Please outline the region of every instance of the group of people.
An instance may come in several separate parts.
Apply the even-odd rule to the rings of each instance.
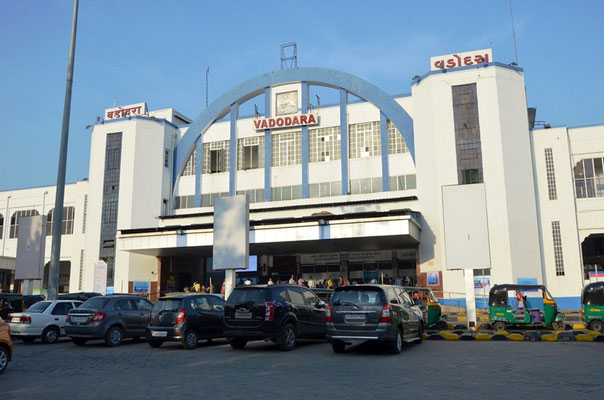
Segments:
[[[207,286],[201,284],[197,281],[196,281],[189,287],[190,286],[185,286],[183,290],[186,293],[190,293],[194,292],[201,293],[215,293],[215,288],[213,284],[211,283]]]

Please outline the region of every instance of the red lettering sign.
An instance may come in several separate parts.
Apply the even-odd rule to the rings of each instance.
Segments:
[[[270,118],[255,119],[253,122],[256,130],[279,128],[283,128],[318,124],[318,119],[316,115],[311,113],[304,115],[299,115],[282,117]]]
[[[455,54],[445,56],[433,57],[431,60],[433,66],[432,70],[439,69],[446,69],[479,64],[488,63],[490,62],[491,49],[486,50],[481,50],[474,52]]]

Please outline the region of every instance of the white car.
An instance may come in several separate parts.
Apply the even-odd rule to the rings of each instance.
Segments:
[[[15,313],[9,314],[7,321],[10,326],[11,336],[18,337],[26,343],[31,343],[40,337],[43,343],[53,343],[57,341],[59,337],[65,335],[65,326],[67,313],[72,309],[79,307],[82,303],[81,301],[71,300],[55,300],[53,301],[40,301],[32,305],[25,311],[21,313]]]

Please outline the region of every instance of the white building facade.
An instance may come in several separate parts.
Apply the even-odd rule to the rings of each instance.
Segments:
[[[246,194],[250,204],[250,249],[252,269],[239,274],[256,282],[311,276],[317,281],[341,275],[356,283],[374,278],[406,284],[429,285],[445,298],[465,297],[463,271],[449,268],[453,248],[446,249],[443,192],[450,186],[480,185],[487,211],[483,217],[488,234],[488,264],[473,273],[488,278],[490,284],[532,282],[546,285],[564,308],[577,308],[582,285],[602,262],[604,229],[604,127],[533,129],[528,118],[523,70],[493,61],[489,50],[433,58],[431,71],[411,83],[411,95],[390,96],[364,80],[338,71],[309,68],[276,71],[245,81],[220,97],[193,121],[171,109],[148,112],[144,103],[107,110],[92,132],[89,180],[67,186],[65,207],[73,207],[62,243],[62,291],[94,290],[94,265],[99,259],[107,262],[107,287],[116,292],[131,292],[143,282],[153,297],[161,293],[180,290],[196,281],[219,286],[225,274],[214,270],[212,263],[213,201],[219,196]],[[0,192],[4,266],[15,256],[18,217],[33,213],[49,214],[54,198],[54,187]],[[321,106],[319,92],[335,90],[340,103]],[[3,267],[4,290],[10,290],[10,266]],[[254,115],[241,116],[239,110],[253,102]],[[468,222],[479,217],[468,213]]]

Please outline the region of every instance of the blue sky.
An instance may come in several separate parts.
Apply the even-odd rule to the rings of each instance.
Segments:
[[[280,43],[296,42],[298,46],[298,65],[338,69],[364,78],[391,94],[409,93],[411,77],[428,72],[430,56],[492,47],[495,61],[508,63],[514,60],[509,0],[423,1],[276,1],[246,1],[80,0],[67,171],[67,181],[72,182],[88,176],[90,131],[84,128],[114,104],[124,105],[146,101],[150,110],[173,107],[191,118],[196,118],[205,106],[205,68],[210,67],[210,101],[241,82],[262,73],[280,68]],[[0,0],[0,135],[2,146],[0,170],[0,190],[55,184],[61,128],[73,3],[69,0]],[[578,2],[512,0],[520,68],[524,68],[529,106],[537,107],[537,119],[556,125],[578,126],[604,123],[604,80],[601,71],[604,60],[602,41],[604,37],[604,2],[596,0]]]

